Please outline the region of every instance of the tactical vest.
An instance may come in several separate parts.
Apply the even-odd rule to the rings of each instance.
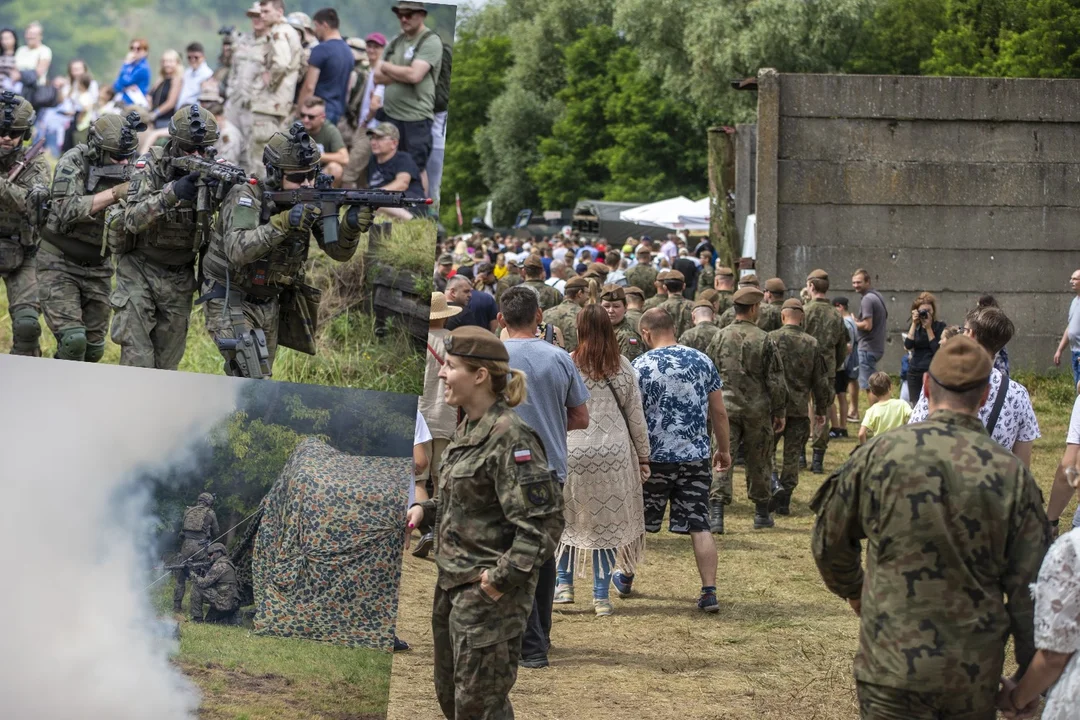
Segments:
[[[98,216],[73,224],[67,232],[60,232],[59,223],[56,214],[50,214],[45,228],[41,232],[43,241],[53,245],[66,258],[78,264],[92,264],[97,265],[105,263],[108,257],[108,248],[103,245],[106,212],[100,212]],[[84,196],[106,191],[125,182],[120,178],[103,177],[98,179],[93,191],[86,190]],[[85,178],[73,178],[85,189],[89,176],[89,167]],[[88,166],[91,162],[86,154],[87,146],[78,145]]]
[[[15,209],[5,206],[0,206],[0,242],[12,243],[26,247],[32,247],[35,243],[35,236],[26,218]],[[10,156],[10,160],[0,171],[6,175],[9,169],[22,158],[26,151],[21,151]]]
[[[189,201],[181,201],[181,206],[170,208],[148,231],[134,235],[134,250],[140,251],[150,259],[167,265],[182,265],[194,262],[198,254],[198,226],[194,203]],[[151,147],[150,152],[155,166],[160,166],[163,153],[162,147]]]
[[[184,516],[183,529],[185,533],[186,539],[198,539],[191,536],[197,534],[206,534],[205,522],[210,509],[205,506],[199,505],[187,509]]]
[[[226,281],[226,270],[230,287],[239,289],[249,296],[263,299],[276,297],[283,290],[302,280],[310,244],[310,233],[297,232],[288,234],[286,238],[261,258],[238,268],[232,267],[224,254],[223,240],[216,236],[201,263],[202,270],[206,277],[224,285]]]

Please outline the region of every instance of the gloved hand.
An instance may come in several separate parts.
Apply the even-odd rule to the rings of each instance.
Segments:
[[[270,218],[270,222],[274,227],[284,232],[309,232],[321,215],[321,210],[318,205],[298,203],[289,210],[278,213]]]
[[[192,172],[184,177],[173,182],[173,192],[179,200],[195,201],[197,194],[196,183],[200,174],[196,172]]]
[[[373,207],[366,205],[349,207],[345,215],[345,225],[352,230],[357,230],[362,234],[368,231],[373,221],[375,211]]]

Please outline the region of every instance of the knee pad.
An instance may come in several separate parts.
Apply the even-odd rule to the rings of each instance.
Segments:
[[[86,329],[82,327],[75,327],[56,333],[57,347],[55,358],[60,359],[78,361],[83,361],[87,350]]]
[[[12,351],[34,352],[39,349],[39,340],[41,332],[37,311],[31,308],[22,308],[12,312],[13,342]]]
[[[101,360],[105,351],[105,343],[90,343],[88,342],[86,346],[86,353],[84,357],[85,362],[95,363]]]

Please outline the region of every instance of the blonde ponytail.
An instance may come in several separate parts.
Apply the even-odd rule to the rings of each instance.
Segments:
[[[589,288],[588,290],[589,298],[587,305],[592,304],[599,304],[600,300],[599,297],[600,291],[600,287],[597,281],[593,278],[588,278]]]
[[[525,402],[527,395],[526,389],[527,385],[525,373],[519,370],[512,370],[507,362],[473,358],[462,358],[465,365],[475,371],[480,368],[486,369],[491,379],[492,391],[497,398],[504,399],[510,407],[515,407]]]
[[[526,374],[519,370],[512,370],[504,394],[508,405],[512,408],[517,406],[525,402],[527,393]]]

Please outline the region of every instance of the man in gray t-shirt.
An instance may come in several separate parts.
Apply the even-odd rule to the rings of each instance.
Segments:
[[[590,394],[570,357],[564,350],[534,336],[542,317],[537,291],[527,285],[517,285],[504,291],[500,299],[498,321],[507,330],[509,337],[503,342],[508,350],[510,368],[526,373],[527,401],[514,409],[540,437],[547,453],[549,466],[563,483],[567,476],[567,430],[588,428],[589,416],[586,404]],[[556,579],[556,566],[554,557],[540,568],[533,607],[522,643],[520,665],[529,669],[548,666],[547,653],[550,642],[551,616]]]
[[[864,391],[869,389],[869,378],[877,369],[877,363],[884,354],[887,329],[887,311],[882,297],[877,291],[871,288],[869,273],[864,269],[855,270],[852,280],[853,289],[862,296],[856,327],[858,331],[859,385]]]
[[[1055,365],[1059,365],[1062,353],[1067,346],[1071,352],[1071,365],[1073,373],[1074,384],[1080,383],[1080,270],[1076,270],[1070,278],[1070,286],[1075,296],[1072,300],[1068,314],[1068,322],[1053,359]]]

